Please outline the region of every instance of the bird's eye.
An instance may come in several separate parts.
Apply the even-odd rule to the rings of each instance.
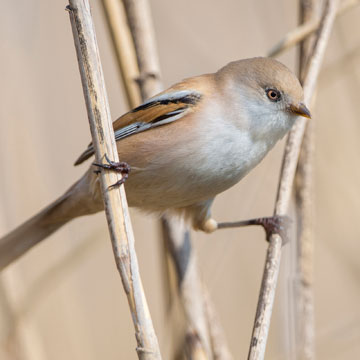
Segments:
[[[281,94],[278,90],[274,89],[266,89],[266,94],[270,101],[276,102],[280,100],[281,98]]]

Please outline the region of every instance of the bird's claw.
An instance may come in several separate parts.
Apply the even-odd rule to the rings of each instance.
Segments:
[[[109,190],[113,188],[117,187],[121,185],[128,179],[131,168],[126,162],[115,162],[109,159],[107,155],[108,154],[105,154],[105,158],[107,162],[107,164],[105,164],[93,163],[93,165],[103,169],[110,170],[121,174],[123,176],[120,180],[113,184],[108,187]],[[99,173],[101,171],[97,170],[96,169],[95,173]]]
[[[274,234],[278,234],[282,239],[284,245],[289,242],[289,234],[288,234],[290,226],[292,222],[291,217],[279,215],[275,215],[271,217],[266,217],[255,219],[253,220],[253,224],[261,225],[264,229],[266,233],[266,237],[268,242],[270,240],[270,236]]]

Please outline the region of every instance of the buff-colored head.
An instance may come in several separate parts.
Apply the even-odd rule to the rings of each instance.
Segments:
[[[257,58],[246,59],[232,62],[227,65],[218,71],[216,75],[220,81],[225,81],[227,84],[232,83],[232,88],[244,97],[250,112],[253,111],[253,116],[270,115],[275,115],[285,117],[291,119],[297,116],[311,117],[310,112],[303,102],[303,89],[298,79],[286,66],[275,60],[268,58],[257,57]]]

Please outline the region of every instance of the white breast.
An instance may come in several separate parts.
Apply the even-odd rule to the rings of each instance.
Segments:
[[[169,143],[167,153],[158,154],[155,161],[145,168],[132,174],[126,184],[129,201],[132,206],[138,206],[146,209],[162,211],[172,207],[183,207],[212,198],[235,184],[257,165],[280,137],[287,131],[284,130],[268,137],[254,136],[249,119],[240,117],[240,112],[232,111],[213,103],[197,115],[202,117],[196,120],[190,130],[180,130],[189,132],[185,134],[179,134],[180,141],[175,144]],[[180,121],[186,121],[185,117]]]
[[[198,140],[194,147],[192,154],[192,158],[197,164],[197,168],[198,176],[204,181],[205,185],[210,184],[215,193],[221,192],[232,186],[240,180],[255,166],[261,161],[273,144],[267,141],[254,140],[251,133],[246,119],[241,119],[239,113],[236,114],[226,109],[214,105],[201,115],[207,118],[203,122],[207,127],[198,126],[200,127],[194,130],[199,132]]]

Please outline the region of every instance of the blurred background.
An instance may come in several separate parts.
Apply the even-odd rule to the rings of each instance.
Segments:
[[[60,195],[85,171],[87,165],[74,168],[72,164],[89,142],[90,134],[68,14],[64,10],[67,1],[2,1],[0,20],[0,93],[0,235],[8,232]],[[0,276],[0,358],[33,360],[52,359],[136,359],[134,331],[127,303],[114,262],[104,213],[71,222],[6,269]],[[360,210],[360,120],[360,33],[359,28],[360,8],[356,7],[336,20],[320,76],[316,104],[312,109],[316,141],[315,166],[315,308],[316,352],[319,359],[355,359],[360,357],[360,230],[358,225]],[[232,60],[266,54],[270,48],[298,23],[297,1],[241,1],[235,0],[213,1],[198,0],[170,1],[150,0],[164,85],[168,86],[183,78],[216,70]],[[209,289],[235,359],[244,359],[247,355],[267,246],[262,229],[247,228],[206,235],[201,233],[192,233],[202,276]],[[141,274],[164,360],[170,358],[175,341],[174,321],[179,317],[178,304],[169,312],[163,273],[164,267],[158,220],[131,209]],[[228,221],[270,215],[273,210],[284,142],[281,142],[258,167],[239,184],[216,199],[213,209],[215,219]],[[292,284],[289,248],[285,246],[266,356],[267,359],[289,359],[287,293]],[[127,108],[100,2],[91,1],[113,119],[125,112]],[[292,49],[278,59],[296,71],[296,50]]]

